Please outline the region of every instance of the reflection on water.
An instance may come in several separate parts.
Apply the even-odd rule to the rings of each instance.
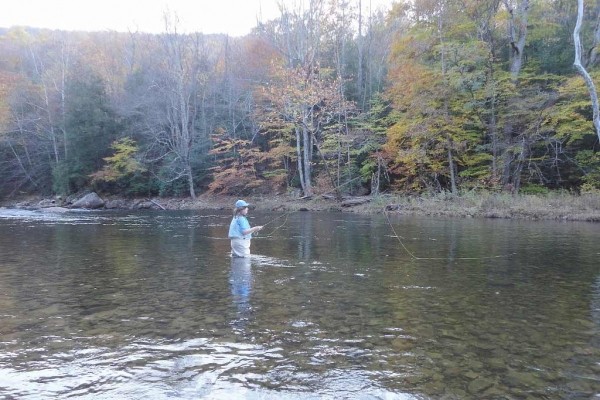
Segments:
[[[237,329],[243,331],[246,324],[250,317],[251,312],[250,297],[252,286],[252,279],[251,260],[248,256],[247,258],[231,257],[230,279],[231,291],[233,301],[237,308],[237,313],[236,318],[232,324]]]
[[[275,233],[254,238],[252,259],[230,259],[226,231],[231,215],[205,212],[84,212],[47,215],[37,212],[0,210],[0,393],[7,398],[176,399],[283,399],[589,399],[600,394],[600,270],[597,246],[600,228],[597,224],[472,220],[443,220],[397,217],[391,220],[404,245],[422,260],[415,260],[402,249],[383,216],[312,213],[294,213]],[[277,216],[253,213],[256,225]]]

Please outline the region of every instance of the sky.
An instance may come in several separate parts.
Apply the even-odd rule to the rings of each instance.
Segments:
[[[206,34],[217,33],[225,33],[231,36],[242,36],[249,33],[259,18],[263,21],[274,19],[279,15],[278,3],[282,2],[291,6],[297,4],[298,0],[1,0],[0,5],[0,27],[24,26],[72,31],[104,31],[160,33],[166,31],[163,16],[166,11],[177,16],[179,22],[177,26],[180,33],[202,32]],[[380,7],[389,8],[393,0],[362,0],[364,10],[370,2],[373,9]]]

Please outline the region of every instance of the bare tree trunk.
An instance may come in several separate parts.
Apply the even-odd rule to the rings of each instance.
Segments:
[[[53,115],[51,110],[50,97],[48,92],[48,88],[46,83],[43,71],[41,69],[41,63],[38,62],[37,57],[33,50],[30,50],[35,70],[38,75],[40,79],[41,84],[44,98],[45,113],[47,118],[48,124],[48,128],[50,135],[50,140],[52,144],[52,148],[54,157],[54,162],[57,163],[60,161],[59,149],[59,145],[54,126],[54,120]]]
[[[514,175],[513,182],[513,189],[514,193],[518,193],[520,188],[521,180],[521,175],[523,168],[524,162],[528,152],[528,143],[526,143],[526,139],[523,135],[521,142],[521,150],[517,159]]]
[[[342,200],[342,196],[339,189],[339,184],[336,184],[336,182],[326,162],[326,160],[317,142],[315,140],[315,146],[322,160],[327,174],[333,187],[336,194],[336,198],[339,202],[340,201]]]
[[[494,27],[493,19],[497,12],[501,0],[489,0],[482,4],[485,8],[483,17],[479,22],[478,31],[481,38],[486,44],[488,53],[486,77],[488,84],[489,92],[488,96],[489,102],[489,117],[486,122],[489,139],[491,143],[492,160],[491,173],[491,180],[494,185],[498,182],[498,159],[499,155],[498,130],[498,121],[496,103],[497,100],[495,68],[495,60]]]
[[[300,128],[296,126],[295,130],[296,142],[296,146],[298,171],[300,182],[304,195],[306,195],[306,184],[304,178],[304,173],[302,151],[302,136],[300,132]]]
[[[305,182],[304,193],[307,197],[308,196],[312,195],[311,169],[312,153],[312,139],[305,124],[304,123],[302,127],[303,153],[304,181]]]
[[[5,142],[7,143],[17,162],[26,179],[32,183],[34,187],[38,187],[38,184],[34,181],[17,152],[9,139]]]
[[[67,71],[69,60],[69,54],[68,50],[69,49],[65,50],[65,44],[63,40],[61,49],[62,53],[61,55],[62,59],[61,78],[60,92],[61,96],[61,105],[62,125],[64,152],[64,158],[67,159],[68,157],[68,137],[66,129],[66,81]]]
[[[577,20],[573,35],[575,48],[575,59],[574,66],[584,79],[589,92],[592,104],[593,116],[593,123],[599,139],[600,139],[600,117],[597,90],[591,77],[581,63],[581,49],[582,47],[580,37],[580,33],[583,17],[584,4],[582,0],[578,0],[578,13]]]
[[[495,81],[491,84],[494,85],[493,90],[491,97],[490,111],[491,115],[490,114],[489,129],[491,138],[492,146],[492,176],[493,182],[496,182],[498,175],[498,132],[496,110],[496,100]],[[490,62],[490,76],[493,80],[493,62]]]
[[[358,30],[357,45],[358,55],[357,78],[357,84],[356,82],[357,90],[357,99],[362,100],[363,98],[363,82],[364,78],[363,73],[363,50],[364,42],[362,32],[362,2],[363,1],[359,0],[358,13]],[[361,101],[361,109],[365,110],[365,104]]]
[[[202,34],[188,35],[182,35],[177,32],[177,21],[171,21],[169,14],[164,13],[166,33],[162,35],[166,67],[160,79],[160,97],[156,104],[161,115],[163,115],[164,121],[158,120],[153,128],[158,134],[159,143],[164,147],[166,152],[173,154],[166,166],[170,171],[165,174],[165,180],[170,182],[180,179],[184,179],[188,186],[189,194],[192,199],[196,199],[192,163],[193,151],[199,139],[200,133],[196,124],[198,120],[197,116],[203,112],[207,77],[203,72],[203,63],[206,59],[202,52],[203,38]],[[200,123],[206,124],[203,117]],[[201,129],[206,130],[205,124]]]
[[[312,144],[311,135],[309,134],[307,126],[304,123],[303,125],[295,128],[297,161],[299,177],[304,196],[312,196],[311,170],[312,150],[311,152]]]
[[[504,0],[504,3],[510,16],[509,21],[510,66],[511,79],[516,86],[520,72],[522,68],[525,43],[526,43],[528,14],[529,8],[529,0],[520,0],[516,8],[512,7],[510,0]],[[502,156],[503,162],[503,177],[502,179],[503,185],[509,185],[511,180],[511,165],[515,157],[513,147],[514,125],[509,117],[504,126],[504,151]],[[509,111],[515,99],[509,99],[508,104]]]
[[[195,193],[193,177],[192,170],[190,166],[188,166],[187,171],[187,179],[190,193],[190,197],[193,199],[196,199],[196,193]]]
[[[455,165],[452,152],[452,146],[453,148],[452,141],[450,135],[447,135],[447,152],[449,168],[451,184],[451,191],[454,195],[455,194],[457,193],[457,189],[455,171]]]
[[[443,23],[443,19],[445,15],[445,5],[443,2],[441,5],[440,15],[438,21],[438,33],[441,50],[441,71],[444,82],[447,78],[447,73],[445,55],[445,46],[443,34],[444,25]],[[452,139],[450,134],[446,132],[445,134],[446,138],[446,143],[448,162],[448,166],[451,184],[451,192],[456,195],[457,189],[455,174],[455,166],[452,151],[453,145]],[[450,118],[449,112],[448,97],[444,96],[444,117],[446,121]]]
[[[524,49],[526,42],[529,4],[529,0],[520,0],[515,11],[508,0],[504,0],[504,3],[510,15],[509,22],[509,43],[511,47],[510,56],[510,70],[513,81],[516,81],[522,67]]]

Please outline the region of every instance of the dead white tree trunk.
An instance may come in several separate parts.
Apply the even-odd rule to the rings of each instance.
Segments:
[[[593,117],[593,123],[599,139],[600,139],[600,116],[597,92],[592,78],[584,67],[581,62],[581,52],[582,47],[580,37],[580,33],[583,17],[583,13],[584,7],[583,0],[578,0],[578,13],[577,20],[573,35],[575,48],[575,59],[574,66],[584,79],[590,95],[592,103]]]

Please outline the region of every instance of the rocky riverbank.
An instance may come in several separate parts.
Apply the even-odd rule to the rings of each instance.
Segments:
[[[258,210],[269,211],[322,211],[370,213],[390,212],[399,214],[473,218],[513,218],[518,219],[580,221],[600,222],[600,195],[590,194],[581,196],[562,193],[545,195],[514,195],[498,193],[475,193],[459,196],[441,193],[436,195],[426,196],[385,195],[344,198],[340,201],[333,198],[324,198],[319,196],[311,198],[300,198],[282,195],[254,197],[250,196],[244,198]],[[131,199],[99,196],[94,193],[83,196],[64,199],[60,197],[48,198],[31,197],[0,201],[0,206],[8,208],[38,209],[54,212],[68,211],[73,208],[99,209],[156,210],[182,210],[209,209],[232,210],[236,197],[200,195],[196,199],[186,198],[143,198]]]

